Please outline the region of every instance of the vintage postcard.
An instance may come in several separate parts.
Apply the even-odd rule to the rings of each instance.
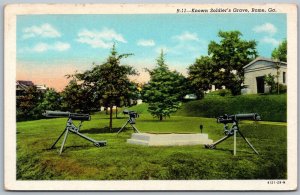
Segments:
[[[297,6],[292,4],[13,4],[5,6],[5,52],[4,56],[5,118],[5,190],[117,190],[162,190],[185,190],[189,191],[208,190],[276,191],[297,189],[297,33]]]

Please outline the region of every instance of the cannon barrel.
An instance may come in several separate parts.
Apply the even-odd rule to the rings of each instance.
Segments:
[[[138,118],[139,116],[140,115],[136,112],[131,110],[125,110],[124,109],[123,114],[127,114],[131,117],[129,118]]]
[[[234,116],[236,120],[256,120],[254,121],[258,120],[261,120],[260,116],[256,113],[249,113],[247,114],[237,114],[232,116]]]
[[[239,120],[252,120],[256,121],[261,120],[260,115],[256,113],[246,113],[248,114],[244,114],[228,115],[226,114],[222,116],[217,117],[217,122],[220,123],[224,123],[224,124],[236,122]]]
[[[42,115],[48,118],[71,118],[73,120],[87,121],[91,120],[91,118],[89,114],[84,114],[74,113],[58,111],[44,111],[46,112],[42,114]]]
[[[42,114],[44,116],[49,118],[53,117],[57,118],[58,117],[69,117],[70,113],[70,112],[55,111],[51,111],[47,110],[48,111],[44,111],[46,112]]]
[[[123,109],[123,114],[129,114],[131,111],[132,113],[132,111],[125,109],[124,111]]]

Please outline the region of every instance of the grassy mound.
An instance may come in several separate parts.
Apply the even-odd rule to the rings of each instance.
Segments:
[[[263,121],[280,121],[287,122],[287,98],[286,93],[282,95],[249,95],[233,96],[225,97],[209,96],[201,100],[192,101],[185,104],[182,107],[176,114],[177,115],[187,116],[210,117],[216,117],[225,114],[248,113],[257,113],[261,115]]]
[[[143,103],[138,105],[137,105],[126,108],[124,109],[132,110],[138,113],[139,114],[144,114],[148,113],[147,108],[148,110],[148,105],[147,103]]]

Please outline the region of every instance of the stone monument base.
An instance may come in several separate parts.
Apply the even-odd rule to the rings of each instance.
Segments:
[[[166,134],[159,134],[139,133],[133,133],[131,139],[127,139],[127,143],[143,145],[150,146],[176,146],[189,145],[193,145],[210,144],[214,142],[210,139],[208,139],[208,134],[203,134],[199,133],[195,134],[172,134],[174,133]]]

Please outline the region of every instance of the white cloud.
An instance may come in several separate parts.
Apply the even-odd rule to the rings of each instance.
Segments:
[[[60,42],[56,42],[53,46],[52,48],[53,50],[62,51],[68,50],[70,48],[70,44],[68,43]]]
[[[137,45],[147,47],[151,46],[155,46],[155,44],[154,40],[149,39],[149,40],[142,39],[138,41],[137,44]]]
[[[80,31],[77,35],[77,39],[76,40],[81,43],[87,44],[94,48],[110,48],[113,44],[114,41],[118,41],[123,43],[127,43],[127,42],[122,35],[117,33],[115,30],[106,28],[103,28],[102,31],[90,30],[84,29]]]
[[[39,53],[47,51],[49,49],[49,45],[45,43],[39,43],[35,45],[32,49],[32,51],[39,52]]]
[[[277,29],[273,24],[269,23],[264,23],[264,24],[256,26],[252,29],[254,32],[259,33],[265,33],[265,36],[261,39],[259,40],[263,43],[271,44],[272,46],[277,47],[280,43],[280,41],[274,38],[274,36],[277,32]]]
[[[254,32],[259,33],[268,33],[270,35],[274,35],[277,31],[277,29],[273,24],[269,23],[264,23],[266,24],[259,25],[254,27],[253,30]]]
[[[187,31],[179,35],[173,36],[172,38],[179,41],[200,41],[199,37],[198,37],[197,33],[192,33]]]
[[[61,33],[54,28],[54,27],[47,23],[46,23],[39,26],[34,26],[28,27],[23,29],[23,34],[22,38],[25,39],[37,37],[50,38],[60,37],[61,35]]]
[[[31,48],[26,48],[25,51],[33,52],[37,52],[40,53],[45,52],[50,50],[57,51],[65,51],[69,49],[70,48],[70,44],[62,42],[56,42],[52,44],[44,43],[39,43],[33,46],[33,48],[29,49]]]
[[[261,41],[265,43],[270,43],[271,44],[275,47],[279,45],[280,43],[280,41],[275,39],[271,37],[264,37]]]
[[[197,33],[192,33],[187,31],[177,35],[171,37],[171,38],[175,43],[175,45],[169,47],[165,46],[161,46],[156,48],[156,52],[159,54],[162,48],[166,54],[167,53],[174,55],[178,57],[185,57],[186,53],[187,53],[193,58],[200,56],[200,54],[204,54],[207,49],[207,47],[208,43],[204,40],[200,39]]]

